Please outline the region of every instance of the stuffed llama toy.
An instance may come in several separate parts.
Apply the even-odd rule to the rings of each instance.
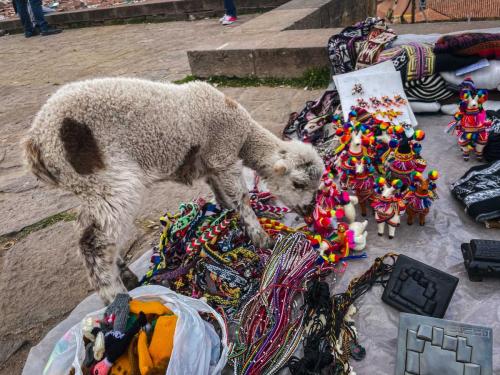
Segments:
[[[154,181],[169,180],[190,184],[197,179],[205,177],[221,207],[238,211],[250,238],[256,246],[267,247],[271,245],[270,239],[261,227],[250,205],[247,189],[242,177],[242,164],[255,170],[265,180],[268,187],[290,207],[302,215],[312,212],[315,194],[318,188],[324,167],[322,160],[312,146],[295,141],[282,141],[258,124],[241,105],[206,83],[195,82],[179,85],[160,83],[137,79],[117,78],[106,78],[73,83],[60,88],[39,111],[23,144],[25,158],[29,168],[41,180],[72,192],[81,199],[81,210],[77,222],[82,231],[79,246],[91,283],[105,302],[111,302],[117,294],[126,290],[120,274],[121,268],[124,281],[134,281],[119,255],[146,188]]]

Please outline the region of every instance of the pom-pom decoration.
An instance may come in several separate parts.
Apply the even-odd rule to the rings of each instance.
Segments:
[[[483,89],[481,89],[477,91],[478,101],[479,104],[481,104],[488,100],[488,91]]]
[[[416,171],[413,171],[411,174],[411,180],[414,181],[422,181],[423,179],[423,177],[421,173]]]
[[[382,186],[386,185],[386,179],[383,177],[379,177],[375,180],[375,184],[379,187],[384,187]]]
[[[404,130],[403,126],[399,125],[398,125],[394,127],[394,130],[396,134],[401,135],[404,131]]]
[[[375,137],[371,136],[362,136],[362,144],[366,147],[367,147],[371,146],[375,144]]]
[[[396,179],[392,181],[391,184],[392,187],[397,189],[401,189],[403,185],[403,183],[400,179]]]
[[[433,181],[437,180],[439,178],[439,174],[437,170],[430,170],[428,174],[428,178]]]
[[[395,149],[398,145],[399,143],[397,139],[393,138],[389,141],[389,146],[391,149]]]
[[[416,154],[420,154],[420,153],[422,149],[422,145],[419,143],[415,143],[412,145],[412,149]]]
[[[422,141],[425,137],[425,133],[424,131],[419,129],[414,132],[414,139],[417,141]]]

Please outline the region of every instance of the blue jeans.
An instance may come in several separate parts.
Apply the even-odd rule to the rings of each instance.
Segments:
[[[236,17],[237,16],[236,12],[236,8],[233,0],[224,0],[224,4],[225,12],[228,16]]]
[[[24,29],[25,35],[30,35],[34,32],[34,28],[28,11],[28,0],[15,0],[16,4],[17,12],[19,16]],[[34,16],[36,25],[42,30],[40,31],[46,31],[48,28],[48,24],[45,19],[43,13],[41,0],[29,0],[30,5]]]

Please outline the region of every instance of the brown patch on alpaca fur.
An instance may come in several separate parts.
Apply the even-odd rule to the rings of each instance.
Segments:
[[[225,102],[227,106],[231,109],[237,109],[238,105],[236,101],[235,101],[231,98],[227,96],[225,96]]]
[[[101,152],[98,147],[97,143],[89,127],[85,124],[70,118],[65,118],[60,129],[60,137],[66,152],[66,157],[68,161],[73,167],[78,174],[87,175],[104,168],[104,164]]]
[[[23,147],[24,145],[25,154],[28,164],[32,172],[35,176],[48,183],[57,185],[58,182],[56,178],[47,168],[42,158],[41,153],[40,147],[30,139],[24,141]]]

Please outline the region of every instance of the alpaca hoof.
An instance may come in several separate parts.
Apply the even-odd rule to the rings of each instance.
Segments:
[[[420,223],[420,226],[425,226],[425,223]]]
[[[378,236],[382,237],[383,235],[383,233],[378,233]]]
[[[131,290],[139,286],[139,281],[135,274],[127,267],[128,268],[123,269],[120,276],[127,290]]]
[[[361,215],[362,217],[366,217],[368,215],[366,213],[362,213]]]
[[[389,239],[393,239],[395,237],[390,235],[389,234]]]
[[[411,226],[413,223],[414,222],[407,222],[407,224]]]

